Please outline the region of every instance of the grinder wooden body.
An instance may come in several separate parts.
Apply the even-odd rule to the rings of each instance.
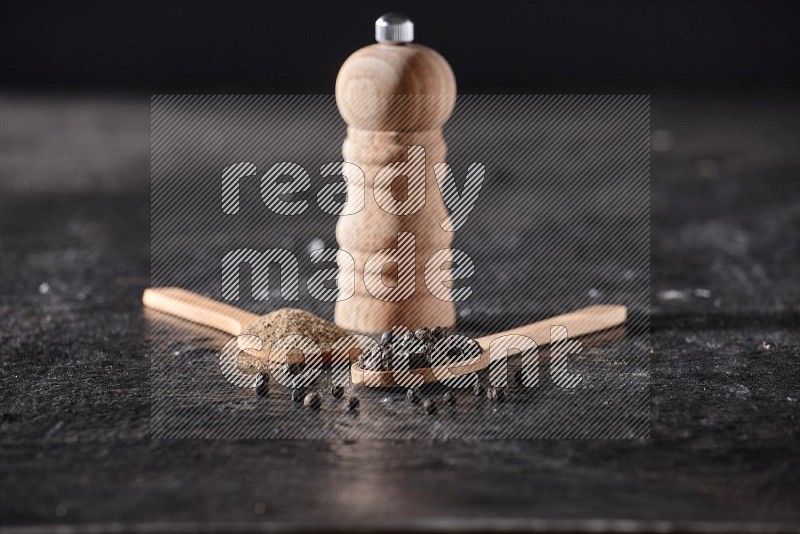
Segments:
[[[435,163],[445,162],[446,147],[441,128],[452,112],[456,94],[456,84],[452,70],[444,58],[432,49],[413,43],[394,44],[378,43],[361,49],[348,58],[340,70],[336,84],[337,107],[349,127],[343,146],[343,160],[356,165],[363,171],[363,184],[359,176],[347,176],[348,200],[354,195],[365,195],[364,208],[357,213],[339,217],[336,233],[340,249],[351,256],[355,265],[355,293],[352,298],[336,302],[335,321],[341,327],[352,331],[379,332],[401,325],[411,328],[455,325],[455,310],[453,302],[437,298],[426,288],[425,275],[426,262],[434,252],[444,249],[449,250],[454,235],[444,230],[440,224],[448,215],[433,169]],[[414,292],[406,298],[394,301],[377,298],[365,284],[365,266],[376,251],[397,247],[399,234],[405,232],[414,235]],[[424,207],[415,213],[407,214],[387,212],[376,199],[388,194],[399,203],[420,191],[411,187],[413,177],[395,179],[391,185],[376,182],[376,176],[385,165],[408,160],[410,146],[424,147]],[[378,275],[387,287],[397,284],[397,264],[387,263]],[[340,276],[351,276],[352,272],[345,272],[340,258]]]

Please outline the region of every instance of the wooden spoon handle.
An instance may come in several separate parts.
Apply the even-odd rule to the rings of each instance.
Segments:
[[[550,330],[552,326],[565,326],[570,339],[623,324],[627,317],[627,310],[625,306],[617,305],[595,305],[503,332],[476,339],[482,349],[481,355],[466,361],[457,362],[432,368],[422,368],[403,372],[421,376],[424,383],[439,381],[441,376],[458,376],[472,373],[488,367],[490,362],[490,353],[489,348],[493,340],[510,335],[522,335],[534,340],[539,347],[549,345],[551,341]],[[391,387],[400,385],[397,380],[398,372],[390,371],[370,371],[362,369],[356,361],[351,368],[351,380],[353,384],[361,384],[371,387]],[[498,361],[508,356],[507,351],[499,351],[493,360]]]
[[[493,341],[504,336],[519,335],[530,338],[539,346],[548,345],[551,341],[551,328],[559,326],[566,327],[568,338],[573,339],[579,336],[607,329],[624,323],[627,317],[627,310],[625,306],[619,305],[596,305],[579,309],[575,311],[550,318],[503,332],[482,337],[476,340],[486,352]],[[495,359],[504,357],[504,355],[498,355]]]
[[[149,288],[145,290],[142,298],[143,304],[147,307],[225,332],[235,336],[240,335],[245,327],[260,317],[257,315],[205,297],[201,295],[175,287],[163,287],[161,288]]]

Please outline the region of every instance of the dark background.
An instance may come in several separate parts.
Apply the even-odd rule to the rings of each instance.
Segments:
[[[416,40],[440,51],[453,64],[461,93],[533,91],[538,92],[652,92],[684,90],[788,90],[800,86],[798,23],[800,10],[796,2],[729,1],[717,2],[608,0],[515,2],[429,2],[404,0],[336,2],[191,1],[87,2],[10,0],[0,5],[0,89],[81,90],[153,92],[273,92],[332,93],[338,67],[351,52],[373,41],[373,21],[382,13],[395,10],[407,13],[416,24]]]

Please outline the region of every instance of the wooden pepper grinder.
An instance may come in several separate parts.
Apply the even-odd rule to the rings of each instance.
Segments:
[[[447,61],[433,49],[413,43],[413,24],[405,15],[390,13],[376,20],[376,43],[358,50],[347,59],[339,71],[336,83],[336,100],[340,113],[349,126],[343,146],[344,161],[354,164],[364,173],[346,171],[348,203],[360,207],[360,197],[364,198],[363,209],[353,214],[341,215],[337,227],[337,238],[340,249],[339,265],[340,287],[352,284],[353,262],[355,266],[355,292],[354,297],[336,302],[335,323],[347,330],[373,333],[385,331],[400,325],[410,328],[455,325],[455,306],[447,297],[450,290],[447,273],[452,265],[450,251],[453,234],[444,230],[441,224],[448,216],[433,168],[435,163],[445,162],[446,148],[441,128],[451,114],[455,103],[456,89],[455,77]],[[431,279],[437,288],[433,294],[429,288]],[[426,285],[426,264],[430,278]],[[341,277],[350,277],[349,283]]]

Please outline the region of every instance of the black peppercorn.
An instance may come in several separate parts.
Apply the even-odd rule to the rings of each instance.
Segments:
[[[406,348],[410,347],[414,343],[416,339],[413,333],[408,332],[402,336],[398,342],[401,346]]]
[[[268,395],[268,390],[269,376],[267,373],[259,372],[256,378],[256,385],[255,389],[256,395],[260,397],[264,397]]]
[[[343,386],[333,385],[331,387],[331,393],[333,397],[338,398],[342,397],[344,390]]]
[[[411,387],[407,389],[405,397],[408,402],[416,403],[419,402],[419,394],[416,388]]]
[[[493,386],[487,389],[486,395],[489,400],[493,402],[504,402],[504,390]]]
[[[442,399],[445,404],[449,405],[453,405],[455,402],[455,398],[454,394],[450,391],[446,391],[443,395]]]
[[[433,338],[430,330],[426,328],[420,327],[415,332],[415,336],[417,340],[421,342],[426,343],[433,341]]]
[[[479,396],[483,395],[485,390],[483,384],[479,381],[475,383],[473,387],[473,391],[475,396]]]
[[[287,374],[296,375],[301,374],[304,368],[304,364],[300,363],[287,363],[285,366],[285,370]]]
[[[347,409],[350,411],[354,411],[358,409],[360,402],[358,398],[356,397],[349,397],[347,400]]]
[[[427,414],[433,414],[436,410],[436,405],[433,400],[429,399],[426,399],[423,403],[423,407]]]
[[[305,397],[303,401],[305,407],[311,408],[315,409],[320,407],[321,401],[320,395],[316,392],[309,392]]]
[[[514,372],[513,376],[515,381],[518,386],[523,387],[525,386],[524,382],[524,378],[523,369],[521,368],[517,368]]]
[[[409,355],[409,369],[416,369],[426,367],[429,365],[429,361],[425,353],[413,353]]]
[[[291,398],[292,402],[299,402],[304,399],[303,398],[305,393],[303,388],[294,388],[296,389],[292,389]]]
[[[394,333],[391,331],[387,331],[382,334],[381,339],[381,345],[385,347],[391,345],[394,339]]]
[[[382,370],[393,370],[393,352],[391,347],[382,347]]]
[[[451,347],[447,349],[446,356],[452,361],[456,361],[463,355],[464,351],[459,347]]]

